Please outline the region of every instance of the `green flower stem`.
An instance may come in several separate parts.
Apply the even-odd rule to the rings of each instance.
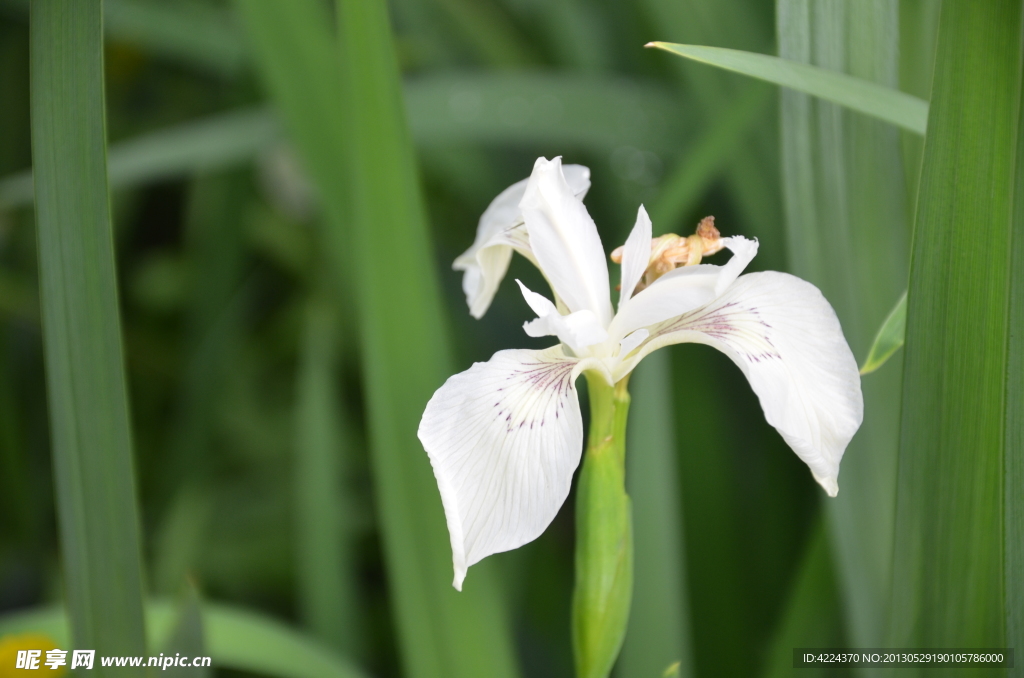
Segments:
[[[587,374],[592,417],[588,443],[578,488],[576,527],[576,583],[573,602],[573,639],[577,678],[605,678],[609,675],[623,643],[627,624],[632,593],[633,563],[632,506],[625,489],[625,433],[630,397],[626,389],[627,378],[612,387],[601,376]]]

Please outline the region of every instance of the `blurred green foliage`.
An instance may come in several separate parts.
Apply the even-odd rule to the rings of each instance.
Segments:
[[[1019,483],[1024,455],[1022,425],[1024,336],[1021,332],[1024,267],[1021,242],[1024,237],[1024,147],[1021,143],[1024,120],[1024,5],[1012,0],[977,6],[965,1],[948,0],[941,11],[929,121],[921,176],[908,295],[905,362],[893,572],[893,619],[890,642],[912,645],[959,642],[1020,648],[1023,599],[1021,586],[1023,497]],[[943,254],[958,249],[978,227],[986,231],[990,246],[951,257]]]
[[[245,607],[302,628],[303,638],[234,608],[205,616],[206,645],[236,674],[262,666],[244,658],[262,647],[263,670],[283,671],[282,656],[334,675],[409,676],[408,661],[475,667],[511,646],[515,654],[494,675],[569,676],[574,498],[537,542],[490,559],[468,584],[491,597],[453,603],[440,497],[428,487],[430,466],[409,434],[418,408],[447,375],[504,348],[544,345],[521,334],[528,310],[514,286],[504,285],[484,320],[470,319],[451,261],[472,242],[478,216],[500,189],[527,176],[537,155],[556,156],[591,167],[594,185],[586,200],[608,250],[622,243],[642,201],[651,211],[656,232],[686,233],[708,213],[725,235],[757,236],[762,248],[751,270],[789,270],[819,285],[836,308],[859,361],[904,288],[922,153],[920,137],[831,104],[642,46],[653,40],[778,54],[929,99],[939,0],[713,0],[394,0],[389,4],[407,122],[348,109],[375,95],[370,71],[353,68],[342,22],[354,3],[305,2],[307,24],[290,2],[277,7],[290,21],[218,0],[104,0],[106,108],[113,223],[147,591],[180,597],[192,581],[205,599]],[[618,678],[652,678],[676,663],[677,676],[788,675],[793,645],[879,643],[888,628],[901,354],[864,379],[868,420],[844,462],[843,493],[828,508],[807,470],[770,426],[737,367],[709,347],[675,346],[636,378],[627,463],[637,516],[637,593]],[[39,312],[36,216],[32,208],[28,1],[0,2],[0,613],[60,601],[62,591]],[[544,283],[530,264],[516,257],[509,274],[540,290]],[[459,628],[480,634],[453,655]],[[395,134],[407,124],[416,162]],[[908,352],[916,309],[912,284],[908,320]],[[1008,531],[1023,512],[1007,503]],[[401,481],[381,480],[385,469],[401,469]],[[1006,428],[1006,459],[1019,446]]]
[[[109,194],[107,186],[102,11],[102,0],[79,2],[32,3],[30,24],[31,124],[41,312],[55,493],[66,604],[74,643],[103,655],[138,654],[145,650],[142,573],[130,413],[126,384]],[[142,669],[128,670],[129,675],[142,676]]]

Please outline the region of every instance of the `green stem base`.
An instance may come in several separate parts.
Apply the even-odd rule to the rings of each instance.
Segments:
[[[632,593],[633,567],[632,504],[625,490],[625,430],[630,399],[624,379],[612,388],[600,377],[587,375],[592,416],[588,443],[578,488],[576,524],[576,582],[573,600],[573,639],[577,678],[607,678],[621,649],[627,626]]]

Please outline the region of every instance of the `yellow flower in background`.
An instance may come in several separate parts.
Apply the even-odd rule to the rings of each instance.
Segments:
[[[46,665],[48,651],[60,649],[55,641],[46,635],[38,633],[26,633],[22,634],[14,634],[0,637],[0,678],[13,678],[28,675],[25,668],[16,668],[17,664],[19,651],[39,651],[37,669],[45,669],[47,676],[55,677],[65,675],[68,669],[66,664],[59,666],[54,670]]]

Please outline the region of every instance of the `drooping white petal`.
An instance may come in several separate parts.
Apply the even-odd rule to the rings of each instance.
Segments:
[[[775,271],[742,275],[726,292],[708,305],[653,327],[649,341],[614,376],[619,379],[648,353],[667,344],[690,342],[711,345],[728,355],[743,371],[760,401],[767,421],[776,428],[799,457],[808,465],[815,479],[831,497],[838,493],[837,479],[842,455],[863,420],[863,404],[858,367],[832,308],[816,286],[793,276]]]
[[[609,329],[610,336],[617,338],[622,337],[637,329],[650,326],[708,304],[732,284],[757,253],[758,241],[739,237],[722,238],[724,246],[733,252],[731,259],[723,266],[704,264],[678,268],[660,277],[652,284],[621,305]]]
[[[511,260],[513,248],[504,243],[492,243],[486,247],[480,249],[471,255],[467,253],[456,259],[452,269],[464,271],[462,285],[470,313],[475,318],[480,319],[489,307],[506,272]]]
[[[652,223],[643,205],[639,209],[635,225],[623,248],[620,288],[619,307],[629,300],[638,283],[649,265],[652,246]]]
[[[583,431],[575,379],[585,363],[566,357],[559,346],[542,351],[518,350],[499,351],[487,363],[475,363],[469,370],[450,377],[428,402],[417,433],[430,459],[441,494],[453,551],[454,587],[460,591],[468,567],[491,554],[514,549],[538,537],[551,522],[569,493],[571,478],[581,458]]]
[[[562,316],[551,301],[539,294],[532,292],[521,281],[516,280],[529,306],[539,317],[524,324],[524,330],[530,337],[554,336],[578,353],[581,348],[604,342],[609,336],[592,311],[586,309]]]
[[[560,157],[550,161],[540,157],[536,162],[520,205],[534,256],[556,294],[566,305],[569,311],[591,310],[605,327],[612,315],[609,291],[608,271],[602,245],[594,223],[583,204],[573,193],[563,175]]]
[[[476,319],[482,317],[488,308],[507,270],[514,249],[535,263],[519,204],[525,193],[528,179],[524,179],[506,189],[493,200],[480,218],[474,244],[454,261],[453,269],[464,271],[463,287],[471,313]],[[582,165],[564,165],[563,172],[572,193],[582,200],[590,186],[590,170]]]

